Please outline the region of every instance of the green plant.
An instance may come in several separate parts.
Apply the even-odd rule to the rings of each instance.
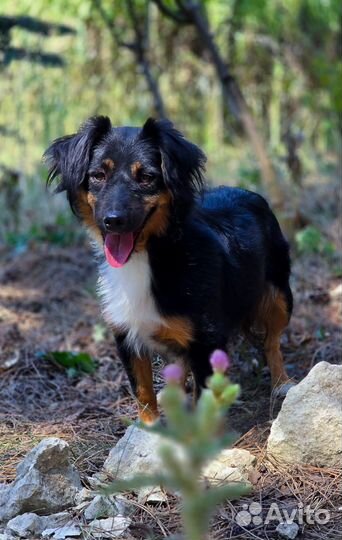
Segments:
[[[314,253],[318,253],[326,255],[332,255],[335,250],[333,244],[326,239],[319,230],[315,227],[310,225],[304,228],[297,232],[295,238],[296,242],[299,252],[307,254]]]
[[[207,488],[201,478],[201,473],[206,462],[232,443],[233,438],[231,434],[226,435],[222,434],[224,418],[227,411],[239,394],[239,385],[233,384],[224,373],[229,365],[228,356],[222,351],[215,351],[210,359],[214,372],[207,382],[207,389],[203,390],[195,409],[189,410],[186,406],[184,390],[180,386],[182,371],[178,365],[170,364],[164,371],[166,386],[162,393],[161,403],[165,412],[167,423],[166,427],[160,423],[153,426],[140,425],[144,430],[161,435],[166,442],[160,442],[159,452],[163,465],[163,471],[158,474],[138,476],[126,481],[115,481],[104,490],[108,493],[140,488],[144,486],[157,485],[165,486],[179,492],[182,498],[181,513],[185,540],[206,540],[210,517],[216,507],[226,499],[235,499],[250,491],[245,484],[234,483]]]
[[[262,182],[260,172],[258,168],[250,166],[241,165],[239,168],[238,175],[239,173],[238,187],[245,189],[252,189],[256,190],[260,189]]]
[[[44,355],[43,358],[48,360],[66,369],[67,375],[71,378],[76,377],[84,373],[91,374],[96,371],[96,364],[93,359],[89,354],[85,353],[77,353],[69,351],[53,351]]]

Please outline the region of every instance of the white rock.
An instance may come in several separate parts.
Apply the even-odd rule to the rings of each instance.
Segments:
[[[334,289],[330,290],[330,296],[333,298],[338,298],[342,296],[342,282],[341,284],[337,285]]]
[[[42,538],[51,538],[54,540],[64,540],[68,537],[79,537],[81,534],[81,530],[79,526],[71,521],[63,526],[56,527],[50,528],[45,529],[42,533]]]
[[[225,449],[214,459],[207,464],[203,471],[203,475],[209,483],[214,484],[232,482],[241,482],[248,483],[248,476],[253,467],[256,463],[256,457],[246,450],[237,448],[235,449]]]
[[[151,504],[166,503],[168,499],[166,493],[158,486],[153,486],[149,487],[145,487],[140,489],[138,495],[138,502],[142,504],[149,503]]]
[[[40,516],[34,513],[25,513],[17,516],[9,521],[7,524],[6,532],[15,534],[15,535],[26,539],[32,536],[36,537],[36,536],[41,534],[48,527],[60,528],[70,520],[70,515],[66,512],[59,513],[48,516]]]
[[[0,533],[0,540],[15,540],[15,537],[11,534],[4,532],[5,533]]]
[[[162,462],[159,453],[160,446],[171,446],[173,451],[182,459],[186,459],[180,446],[157,434],[151,433],[132,425],[128,427],[125,434],[111,451],[107,459],[104,464],[104,470],[110,477],[116,480],[124,480],[129,479],[137,475],[152,475],[160,472],[162,466]],[[158,486],[150,486],[137,489],[138,498],[140,502],[158,502],[165,502],[167,498],[164,492]]]
[[[123,496],[119,495],[118,494],[115,498],[115,503],[120,515],[127,516],[135,512],[135,507],[128,499]]]
[[[87,521],[91,521],[98,518],[102,518],[113,517],[119,514],[119,511],[116,505],[115,497],[108,497],[100,495],[97,495],[90,503],[88,507],[84,510],[84,516]]]
[[[299,384],[289,390],[278,416],[273,423],[268,441],[267,452],[281,461],[292,463],[301,463],[321,466],[342,467],[342,366],[334,365],[324,362],[319,362]]]
[[[10,520],[7,524],[6,532],[14,534],[20,538],[28,538],[33,535],[37,535],[41,533],[44,529],[45,525],[44,517],[31,513],[26,513],[16,517]]]
[[[132,425],[127,428],[124,435],[110,452],[110,453],[104,464],[104,469],[108,474],[115,479],[128,479],[135,475],[144,474],[152,474],[160,470],[161,462],[158,452],[158,447],[160,444],[161,439],[159,435],[147,432]]]
[[[84,487],[76,494],[75,501],[75,503],[78,505],[85,502],[90,501],[94,498],[95,494],[94,492]]]
[[[42,441],[30,452],[18,466],[16,479],[4,489],[0,489],[0,522],[4,522],[19,514],[30,512],[36,512],[43,514],[60,511],[74,504],[76,494],[81,488],[80,478],[78,472],[70,462],[69,445],[63,440],[56,438],[47,438]]]
[[[108,480],[108,475],[105,473],[101,471],[101,472],[96,473],[92,476],[87,476],[86,478],[87,482],[90,486],[92,491],[94,492],[98,492]],[[92,499],[94,496],[94,494],[93,495]]]
[[[43,530],[45,526],[45,522],[43,518],[34,513],[26,513],[15,517],[7,523],[7,527],[6,532],[15,534],[21,538],[25,538],[26,539],[33,535],[39,535]]]
[[[170,445],[180,459],[187,460],[183,450],[177,445],[156,434],[149,433],[132,425],[127,430],[125,434],[111,451],[104,465],[104,469],[109,476],[117,480],[129,479],[136,475],[152,475],[161,471],[162,463],[159,453],[160,445]],[[202,473],[208,483],[236,482],[248,483],[248,475],[256,461],[256,457],[244,449],[228,449],[222,451],[217,458],[209,462]],[[158,486],[151,486],[137,489],[139,503],[144,503],[148,502],[152,504],[167,502],[167,494]]]
[[[115,538],[120,537],[131,524],[131,519],[126,517],[121,516],[117,516],[112,518],[102,519],[92,521],[89,525],[90,530],[93,537],[102,539],[109,538]]]
[[[299,526],[294,522],[292,523],[281,523],[277,526],[276,530],[281,537],[293,540],[297,537],[299,530]]]

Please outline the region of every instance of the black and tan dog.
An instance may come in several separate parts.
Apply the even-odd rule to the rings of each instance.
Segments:
[[[280,350],[280,337],[290,318],[292,307],[292,296],[289,284],[290,264],[288,247],[276,219],[265,200],[257,194],[242,189],[221,187],[209,190],[204,188],[203,170],[206,159],[202,151],[186,139],[167,120],[157,121],[149,119],[142,128],[123,127],[113,128],[108,117],[92,117],[82,126],[78,133],[56,140],[45,153],[50,169],[48,182],[61,178],[56,191],[66,191],[72,208],[91,234],[100,253],[100,285],[105,317],[114,330],[119,352],[138,402],[140,417],[146,422],[154,421],[158,413],[152,378],[151,358],[154,352],[165,354],[168,359],[181,361],[192,371],[197,395],[211,372],[209,357],[214,348],[225,349],[232,331],[238,328],[247,329],[256,324],[265,329],[265,352],[274,388],[288,381]]]

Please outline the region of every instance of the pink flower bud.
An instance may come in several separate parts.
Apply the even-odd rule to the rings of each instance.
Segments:
[[[217,372],[223,373],[230,367],[231,363],[231,362],[228,356],[225,351],[217,349],[212,354],[210,358],[210,362],[212,366],[214,371]]]
[[[181,367],[179,365],[175,364],[168,364],[163,370],[163,375],[165,379],[166,383],[175,383],[179,384],[180,383],[183,376],[183,371]]]

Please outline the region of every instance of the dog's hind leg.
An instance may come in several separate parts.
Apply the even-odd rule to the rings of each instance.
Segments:
[[[285,370],[283,362],[283,356],[280,347],[280,342],[281,336],[289,321],[290,317],[290,310],[289,303],[284,293],[274,286],[270,286],[263,298],[258,310],[257,319],[257,324],[262,326],[265,331],[264,352],[271,375],[271,380],[272,388],[277,388],[289,382],[289,378]]]

